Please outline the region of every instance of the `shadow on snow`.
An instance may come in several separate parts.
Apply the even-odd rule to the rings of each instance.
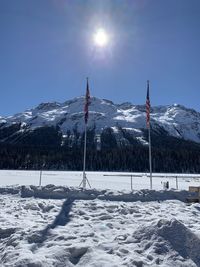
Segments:
[[[32,248],[32,251],[34,251],[39,247],[41,246],[43,242],[47,239],[49,235],[49,231],[52,229],[54,229],[58,226],[65,226],[70,220],[70,216],[69,214],[71,210],[73,203],[75,199],[70,197],[65,201],[64,202],[61,209],[59,213],[56,217],[54,221],[50,224],[48,224],[46,228],[38,233],[36,233],[28,237],[28,242],[31,243],[35,243]]]

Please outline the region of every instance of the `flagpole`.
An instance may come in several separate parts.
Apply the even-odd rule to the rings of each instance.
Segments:
[[[79,188],[82,184],[83,185],[83,189],[86,189],[86,185],[88,182],[89,187],[91,187],[89,182],[86,176],[86,153],[87,145],[86,147],[87,141],[87,127],[89,111],[88,108],[90,104],[90,99],[89,84],[88,79],[87,77],[87,81],[86,94],[85,98],[84,115],[85,128],[84,131],[84,149],[83,166],[83,176],[80,186],[79,184]]]
[[[85,127],[84,142],[84,153],[83,168],[83,181],[82,179],[83,183],[83,187],[85,190],[86,186],[86,175],[85,171],[86,165],[86,150],[87,146],[86,148],[87,136],[87,123],[85,123]]]
[[[152,161],[151,144],[151,130],[150,115],[150,111],[151,107],[149,93],[149,80],[147,80],[147,90],[146,107],[147,124],[148,132],[149,149],[149,164],[150,180],[150,188],[152,191]]]
[[[151,147],[151,131],[150,127],[151,129],[150,125],[150,121],[149,123],[148,131],[149,135],[149,163],[150,177],[150,188],[152,191],[152,162]]]

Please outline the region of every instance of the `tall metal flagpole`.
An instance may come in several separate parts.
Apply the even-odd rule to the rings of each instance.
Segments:
[[[152,161],[151,144],[151,131],[150,114],[150,105],[149,88],[149,79],[147,82],[147,95],[146,104],[147,120],[148,133],[149,145],[149,163],[150,179],[150,188],[152,191]]]
[[[86,165],[86,149],[87,135],[87,123],[85,123],[85,134],[84,138],[85,136],[84,141],[84,153],[83,168],[83,181],[82,179],[83,183],[83,187],[85,190],[86,186],[86,175],[85,171]]]
[[[84,139],[84,150],[83,167],[83,176],[81,184],[80,183],[80,187],[82,183],[83,187],[83,189],[86,189],[86,184],[88,181],[88,185],[91,187],[89,182],[86,176],[86,153],[87,145],[86,147],[87,141],[87,125],[89,112],[88,108],[90,104],[90,95],[89,88],[88,77],[87,80],[87,84],[85,100],[84,113],[85,116],[84,117],[85,124]]]
[[[150,177],[150,188],[152,191],[152,163],[151,148],[151,135],[150,131],[151,133],[150,126],[150,122],[149,125],[149,129],[148,127],[149,137],[149,163]]]

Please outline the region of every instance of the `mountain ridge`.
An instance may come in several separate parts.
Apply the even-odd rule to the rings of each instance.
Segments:
[[[43,127],[56,127],[64,137],[69,131],[73,132],[75,128],[81,134],[84,130],[84,96],[80,96],[66,101],[62,103],[56,102],[51,102],[41,103],[37,106],[11,116],[4,117],[0,116],[0,130],[19,124],[18,134],[24,132],[33,131],[38,128]],[[146,109],[145,105],[135,105],[129,102],[125,102],[120,104],[116,104],[110,100],[92,97],[90,106],[89,107],[89,115],[88,128],[95,128],[96,134],[101,134],[105,128],[111,128],[116,136],[119,132],[119,129],[123,129],[130,133],[136,139],[143,144],[146,144],[144,133],[146,126]],[[171,105],[151,106],[151,122],[152,130],[158,131],[158,128],[170,136],[199,143],[200,143],[200,113],[191,108],[187,108],[182,105],[175,104]]]

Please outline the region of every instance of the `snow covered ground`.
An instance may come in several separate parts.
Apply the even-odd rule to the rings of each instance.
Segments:
[[[99,190],[87,190],[90,197],[86,197],[81,189],[50,186],[42,188],[26,186],[23,199],[19,194],[21,187],[12,185],[39,185],[39,171],[0,171],[0,267],[70,267],[74,266],[87,267],[145,267],[149,266],[176,267],[200,267],[200,203],[189,204],[185,202],[187,191],[152,191],[148,190],[130,191],[130,177],[110,176],[103,176],[107,173],[88,173],[88,178],[92,186]],[[44,171],[42,180],[42,184],[50,184],[74,186],[79,186],[82,177],[80,172],[48,172]],[[154,177],[153,182],[154,188],[158,190],[163,188],[162,182],[169,180],[171,187],[176,187],[175,178],[164,174],[164,177]],[[144,173],[139,177],[133,177],[133,189],[149,188],[149,179]],[[186,177],[178,179],[179,188],[187,190],[189,185],[199,185],[199,177],[190,178]],[[61,195],[68,192],[67,199],[51,199],[51,192]],[[49,199],[26,197],[26,192],[31,192],[37,196],[44,197],[47,191]],[[80,196],[75,199],[69,196],[70,190]],[[16,194],[8,194],[5,190],[16,191]],[[109,173],[109,175],[117,175],[120,173]]]
[[[134,173],[94,172],[87,172],[87,177],[90,183],[92,188],[101,189],[124,190],[131,190],[131,173],[132,175],[132,188],[136,190],[143,189],[149,189],[150,186],[149,177],[147,177],[146,173]],[[169,188],[177,188],[176,180],[175,176],[177,175],[178,189],[188,190],[189,186],[200,186],[200,175],[182,174],[153,174],[153,189],[159,190],[163,189],[163,182],[169,181]],[[20,171],[0,170],[0,186],[11,185],[15,184],[24,185],[39,185],[40,171]],[[57,185],[75,186],[76,187],[80,185],[82,178],[82,172],[76,172],[54,171],[42,171],[42,185],[52,184]]]
[[[69,267],[73,266],[92,267],[117,267],[122,266],[135,267],[156,266],[168,266],[187,267],[200,266],[200,204],[189,204],[175,200],[160,202],[125,202],[94,200],[78,200],[72,201],[69,199],[65,201],[61,200],[49,200],[30,198],[21,198],[20,196],[8,195],[0,195],[0,266],[19,267]]]

